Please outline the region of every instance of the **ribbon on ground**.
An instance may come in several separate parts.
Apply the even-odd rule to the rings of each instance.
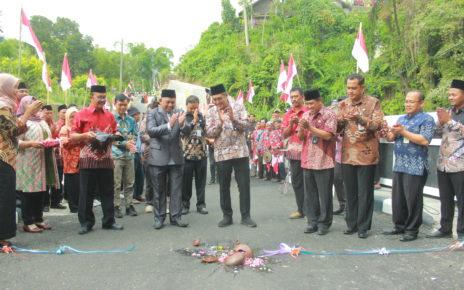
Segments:
[[[301,247],[291,247],[285,243],[279,243],[279,250],[263,250],[263,254],[262,257],[266,257],[278,255],[283,255],[288,254],[293,257],[301,255],[326,256],[344,256],[367,255],[379,255],[386,256],[390,254],[411,254],[422,253],[441,252],[459,250],[463,250],[464,246],[464,242],[458,242],[450,246],[438,247],[426,248],[422,249],[418,248],[402,249],[388,249],[384,247],[379,249],[365,250],[347,250],[338,252],[322,251],[317,252],[315,251],[309,251]]]
[[[74,254],[107,254],[124,253],[128,253],[134,250],[136,246],[132,245],[125,249],[102,250],[82,250],[71,247],[66,245],[62,245],[55,249],[49,250],[42,250],[22,248],[14,246],[11,247],[15,252],[20,253],[43,254],[51,254],[62,255],[67,253]]]

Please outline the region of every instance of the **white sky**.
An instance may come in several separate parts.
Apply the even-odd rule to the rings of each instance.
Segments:
[[[92,37],[95,45],[109,49],[115,49],[115,43],[123,38],[125,43],[132,42],[142,42],[148,47],[156,48],[162,46],[170,48],[174,51],[174,62],[176,63],[181,56],[196,45],[200,38],[202,32],[207,29],[210,24],[216,21],[221,21],[221,0],[130,0],[126,1],[116,0],[111,1],[87,0],[60,1],[44,0],[35,0],[11,1],[5,0],[1,5],[0,25],[6,38],[18,38],[19,32],[19,18],[21,5],[29,18],[34,15],[44,16],[53,21],[58,17],[65,17],[76,21],[80,26],[81,33]],[[239,9],[238,0],[231,0],[238,13]]]

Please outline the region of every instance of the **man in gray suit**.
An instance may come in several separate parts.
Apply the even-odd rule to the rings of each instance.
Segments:
[[[182,227],[187,227],[188,223],[181,221],[182,187],[182,176],[184,160],[181,144],[180,135],[181,131],[185,134],[189,134],[190,126],[183,126],[185,119],[185,114],[181,111],[175,109],[176,95],[174,90],[162,90],[160,103],[158,107],[148,112],[147,121],[147,132],[150,137],[149,144],[148,173],[151,177],[150,180],[153,190],[154,222],[154,229],[162,229],[166,215],[166,205],[167,187],[169,183],[170,201],[170,224]]]

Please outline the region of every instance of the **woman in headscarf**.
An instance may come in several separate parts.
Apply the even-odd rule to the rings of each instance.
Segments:
[[[17,89],[19,82],[17,78],[9,74],[4,73],[0,73],[0,181],[0,247],[10,244],[6,240],[13,238],[16,234],[16,193],[15,189],[16,177],[15,169],[18,146],[17,136],[27,130],[26,123],[29,117],[37,113],[43,104],[37,100],[28,107],[20,118],[16,118],[17,102]]]
[[[79,170],[78,166],[81,147],[80,144],[70,141],[70,136],[75,114],[78,112],[77,107],[71,107],[66,111],[65,118],[65,125],[61,129],[59,134],[61,142],[61,153],[63,161],[64,183],[64,187],[67,194],[69,208],[72,213],[77,213],[78,209],[79,193]]]
[[[55,156],[53,152],[53,148],[45,148],[42,142],[52,138],[52,133],[47,123],[40,118],[38,114],[34,114],[27,122],[27,131],[18,137],[20,150],[17,159],[17,176],[16,189],[22,192],[21,212],[24,224],[23,231],[31,233],[38,233],[52,228],[43,220],[43,203],[46,191],[51,187],[58,188],[59,182]],[[26,96],[21,99],[17,115],[21,115],[30,104],[34,101],[34,97],[30,96]]]

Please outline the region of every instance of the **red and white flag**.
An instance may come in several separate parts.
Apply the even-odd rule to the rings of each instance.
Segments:
[[[287,79],[287,74],[285,70],[285,66],[283,62],[284,61],[281,61],[280,70],[277,87],[277,93],[279,93],[283,92],[285,88],[285,84]]]
[[[367,48],[365,42],[364,36],[362,32],[362,23],[360,23],[359,29],[352,51],[352,56],[356,59],[357,63],[357,67],[364,73],[368,72],[369,68],[369,62]]]
[[[89,88],[94,85],[97,85],[98,83],[95,75],[93,74],[92,69],[90,69],[88,74],[88,78],[86,83],[86,87]]]
[[[61,79],[60,85],[63,91],[67,91],[72,85],[72,79],[68,61],[67,54],[68,53],[65,53],[62,66]]]
[[[20,21],[21,23],[20,32],[21,30],[20,37],[20,41],[23,41],[34,47],[38,57],[42,62],[42,80],[46,87],[47,91],[51,92],[51,81],[49,75],[46,61],[45,54],[40,43],[35,34],[30,23],[30,22],[23,9],[21,9]]]
[[[46,89],[49,93],[50,92],[52,91],[51,82],[50,76],[49,76],[47,64],[46,62],[42,62],[42,80],[46,87]]]
[[[254,95],[255,95],[254,87],[252,82],[250,79],[249,84],[249,86],[247,94],[247,101],[251,103],[252,103]]]
[[[29,20],[22,8],[21,10],[21,34],[20,36],[22,41],[27,43],[34,47],[38,56],[38,57],[42,62],[46,62],[44,53],[40,43],[35,34],[33,30]]]
[[[288,63],[287,72],[287,79],[284,85],[284,89],[283,94],[285,96],[281,96],[281,99],[285,99],[285,101],[291,105],[291,103],[290,92],[293,86],[293,80],[294,78],[297,74],[297,70],[296,65],[294,61],[293,55],[290,55],[290,58]]]
[[[243,94],[242,90],[240,90],[235,100],[235,102],[241,104],[242,106],[244,102],[243,98]]]

